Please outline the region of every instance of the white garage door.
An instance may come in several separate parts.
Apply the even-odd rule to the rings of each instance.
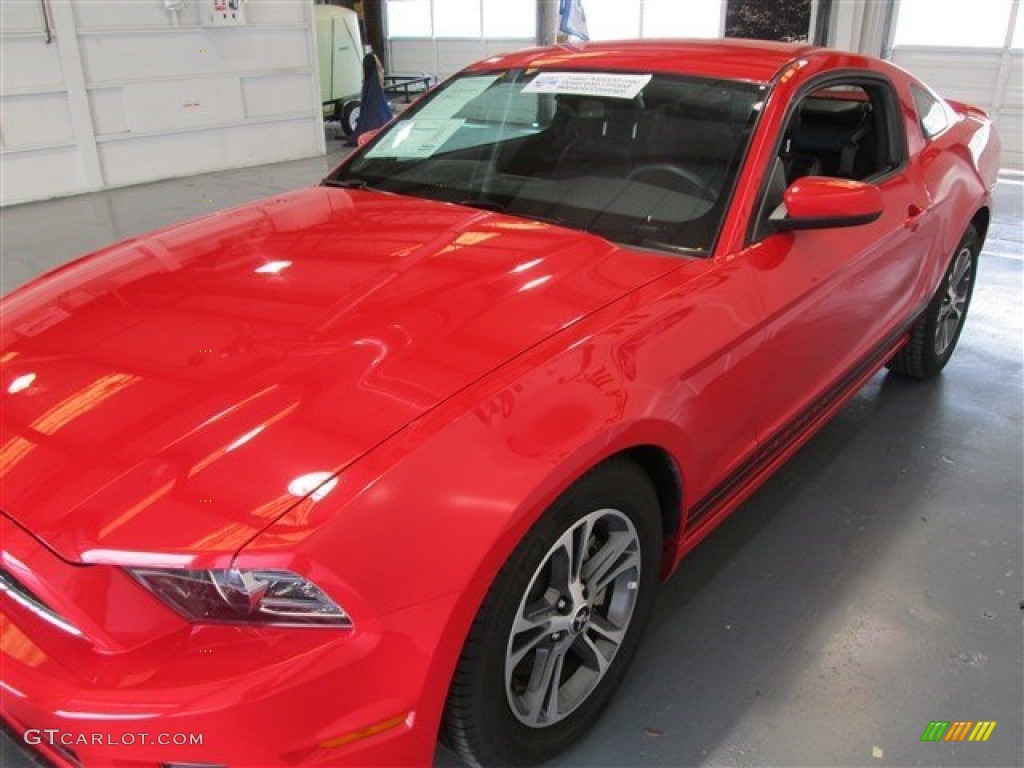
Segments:
[[[900,0],[895,30],[892,60],[924,80],[943,96],[976,105],[990,112],[996,120],[1004,145],[1002,165],[1006,168],[1024,171],[1024,35],[1019,0]]]
[[[426,73],[442,79],[479,60],[495,54],[536,45],[537,15],[535,0],[387,0],[386,11],[389,63],[389,74],[403,74]]]

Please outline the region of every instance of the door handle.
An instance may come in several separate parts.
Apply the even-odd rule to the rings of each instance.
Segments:
[[[926,209],[912,203],[908,208],[904,226],[914,232],[916,232],[920,225],[921,221]]]

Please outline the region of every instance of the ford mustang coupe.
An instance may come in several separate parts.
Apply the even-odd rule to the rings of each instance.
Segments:
[[[22,745],[64,766],[430,765],[439,738],[471,765],[520,765],[541,762],[576,741],[598,718],[635,656],[658,582],[881,368],[924,380],[944,368],[962,331],[989,216],[1000,143],[983,111],[940,98],[910,75],[882,61],[815,48],[764,42],[640,42],[537,49],[489,58],[453,77],[368,141],[320,184],[126,241],[69,264],[10,294],[2,303],[2,713]]]

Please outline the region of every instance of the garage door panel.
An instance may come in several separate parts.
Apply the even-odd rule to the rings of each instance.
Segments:
[[[4,93],[32,90],[63,88],[63,76],[56,46],[44,44],[41,36],[37,37],[12,38],[2,37],[3,55],[3,87]]]
[[[13,2],[6,0],[0,3],[0,30],[9,35],[13,34],[38,33],[42,36],[44,26],[40,2]]]
[[[122,0],[89,0],[74,4],[76,24],[82,31],[108,30],[119,28],[155,28],[166,27],[171,24],[172,16],[165,10],[162,2],[126,2]],[[245,4],[245,14],[246,26],[272,25],[290,25],[303,24],[306,20],[306,5],[301,2],[249,2]],[[186,27],[200,25],[200,4],[196,2],[185,2],[178,14],[178,25]],[[38,5],[38,3],[10,3],[5,0],[1,5]]]
[[[1005,107],[1019,110],[1024,109],[1024,55],[1019,51],[1013,51],[1010,56],[1010,63],[1007,81],[1002,103]]]
[[[6,96],[0,100],[0,135],[3,147],[24,147],[65,143],[73,143],[75,139],[66,93],[60,92]]]
[[[434,42],[430,40],[391,40],[390,45],[390,72],[398,74],[421,72],[435,73],[435,57]]]
[[[107,34],[83,38],[81,50],[87,82],[91,85],[122,83],[127,80],[143,80],[169,79],[233,72],[262,71],[277,69],[305,69],[311,66],[307,31],[302,29],[256,30],[249,28],[246,34],[219,34],[218,30],[187,30],[179,33],[136,31],[131,34]],[[162,53],[158,56],[153,55],[154,49]]]
[[[319,127],[306,118],[269,123],[260,123],[180,133],[122,138],[101,142],[98,147],[106,179],[112,187],[216,170],[249,166],[254,164],[290,160],[317,154]]]
[[[75,2],[73,6],[76,24],[79,30],[84,31],[106,30],[120,28],[167,27],[171,24],[171,15],[165,10],[162,2],[125,2],[121,0],[90,0],[86,2]],[[185,25],[199,25],[198,3],[185,3],[179,15],[179,23]]]
[[[447,40],[437,40],[437,60],[438,74],[441,78],[445,78],[484,57],[486,53],[482,40],[463,41]]]
[[[124,89],[124,106],[130,131],[137,132],[171,131],[181,129],[196,128],[240,121],[244,118],[241,93],[237,77],[227,77],[128,85]]]
[[[242,99],[246,118],[261,118],[274,116],[307,114],[309,110],[308,79],[304,74],[277,74],[246,77],[242,78]]]
[[[489,57],[497,55],[516,51],[535,46],[535,41],[527,39],[484,39],[485,51],[484,56]]]
[[[907,69],[932,87],[944,97],[963,101],[985,108],[993,104],[1000,61],[1000,51],[987,50],[897,49],[893,53],[893,62]]]
[[[275,25],[302,24],[307,21],[306,4],[301,2],[248,2],[245,6],[246,21],[247,25]]]
[[[1003,144],[1002,167],[1018,170],[1024,170],[1024,110],[1018,109],[1002,109],[998,114],[998,129]]]
[[[115,86],[92,89],[88,92],[94,131],[97,136],[101,136],[128,132],[129,128],[124,102],[124,88]]]
[[[86,186],[79,152],[76,146],[33,151],[3,152],[0,156],[3,168],[3,183],[0,187],[0,206],[36,199],[40,199],[84,191]]]

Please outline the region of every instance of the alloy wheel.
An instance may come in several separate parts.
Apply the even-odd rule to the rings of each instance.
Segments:
[[[947,280],[946,293],[939,308],[936,325],[934,344],[935,355],[942,356],[954,341],[965,314],[970,293],[973,255],[969,246],[962,246],[955,259]]]
[[[581,705],[601,682],[627,634],[636,603],[642,563],[640,539],[630,518],[616,509],[600,509],[579,519],[554,543],[537,568],[518,607],[509,636],[505,662],[505,682],[508,701],[515,718],[530,728],[544,728],[559,722]]]

